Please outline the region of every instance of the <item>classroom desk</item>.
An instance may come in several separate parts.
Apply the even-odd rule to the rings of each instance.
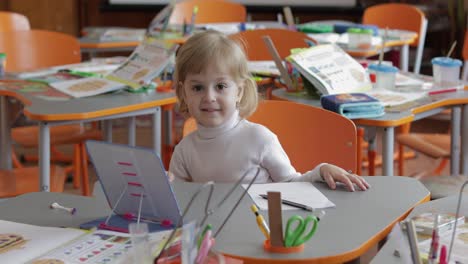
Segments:
[[[316,233],[306,245],[303,252],[295,254],[275,254],[264,251],[262,246],[264,238],[257,226],[255,219],[250,209],[253,200],[248,196],[244,197],[236,210],[216,239],[215,249],[229,256],[243,259],[247,263],[265,263],[274,259],[276,263],[284,263],[294,261],[294,263],[338,263],[349,262],[357,259],[386,236],[390,231],[395,223],[402,220],[416,205],[429,200],[429,192],[420,182],[412,178],[400,177],[383,177],[376,176],[365,178],[373,186],[366,192],[349,192],[340,186],[337,190],[331,190],[323,183],[316,183],[315,186],[336,204],[335,208],[325,209],[326,214],[321,220]],[[0,203],[0,219],[38,225],[53,226],[78,227],[80,222],[85,222],[91,219],[105,216],[110,212],[101,196],[97,195],[95,199],[87,197],[55,193],[38,192],[21,195]],[[207,223],[212,223],[215,232],[244,190],[239,187],[234,192],[233,196],[222,207],[209,217]],[[179,204],[182,210],[201,184],[178,182],[173,185]],[[195,200],[189,213],[187,219],[195,219],[201,216],[207,193],[203,193]],[[73,216],[61,211],[51,211],[48,206],[53,202],[57,202],[65,206],[76,207],[78,212]],[[216,185],[211,205],[217,204],[231,186],[227,184]],[[283,211],[283,224],[287,222],[288,217],[294,214],[306,215],[306,211],[296,210]],[[262,211],[263,216],[267,216],[266,212]],[[23,209],[28,204],[28,210]]]
[[[404,72],[408,72],[409,58],[409,45],[415,41],[418,36],[416,32],[401,30],[389,30],[392,32],[393,38],[389,38],[385,43],[384,50],[385,52],[391,49],[400,49],[400,70]],[[357,59],[364,59],[370,57],[375,56],[379,54],[381,49],[381,45],[375,45],[368,49],[353,49],[347,48],[347,45],[338,45],[351,56]],[[318,40],[317,41],[322,44],[330,43],[324,38],[320,37],[320,33],[316,33],[312,34],[307,34],[311,37]],[[379,30],[379,36],[383,38],[384,30]]]
[[[104,135],[107,141],[112,141],[112,124],[109,120],[118,118],[129,117],[128,130],[128,145],[135,145],[135,117],[139,115],[152,114],[153,118],[153,149],[160,154],[161,144],[161,106],[173,104],[177,101],[174,93],[160,93],[153,91],[146,93],[139,93],[119,92],[90,97],[61,100],[50,100],[35,96],[31,93],[8,90],[0,85],[0,169],[12,170],[11,152],[12,150],[11,131],[11,122],[8,111],[10,103],[8,97],[16,98],[24,104],[24,113],[29,119],[37,121],[40,129],[39,140],[40,191],[49,191],[50,175],[50,126],[105,120]]]
[[[426,212],[448,213],[455,214],[458,197],[458,192],[456,195],[435,200],[416,206],[414,210],[408,215],[408,218],[416,216]],[[372,260],[371,263],[378,264],[382,263],[391,264],[404,263],[401,258],[394,256],[394,252],[398,247],[397,240],[390,237],[389,238],[384,245],[377,254]],[[468,204],[466,201],[466,191],[461,204],[460,211],[460,215],[468,216]]]
[[[460,173],[465,175],[468,174],[468,122],[462,122],[468,118],[468,88],[466,85],[464,90],[460,90],[456,92],[446,93],[431,96],[430,101],[401,112],[387,112],[384,116],[377,118],[356,119],[352,120],[358,125],[368,127],[369,147],[375,148],[376,129],[383,129],[382,140],[382,175],[393,176],[394,131],[395,127],[431,116],[450,108],[452,109],[451,124],[451,174],[456,175]],[[287,100],[318,107],[321,107],[319,100],[288,94],[285,89],[277,89],[272,92],[272,99]]]
[[[91,58],[96,57],[97,52],[131,52],[142,42],[138,41],[101,41],[96,39],[85,37],[79,38],[80,44],[80,49],[82,53],[88,53]],[[174,39],[167,40],[177,44],[181,44],[185,42],[187,38],[183,37]]]
[[[96,53],[100,52],[129,51],[133,51],[141,42],[136,40],[122,41],[101,41],[95,38],[84,36],[79,39],[80,43],[81,52],[85,53],[89,53],[90,57],[95,57]],[[233,33],[232,28],[237,26],[241,23],[211,23],[209,24],[197,24],[195,29],[200,30],[204,28],[216,29],[227,34]],[[246,28],[287,28],[287,26],[276,21],[254,21],[246,23]],[[189,37],[178,37],[176,38],[169,38],[166,40],[178,44],[183,44]],[[114,27],[90,27],[86,29],[90,32],[94,30],[103,32],[107,29],[111,29]],[[171,25],[168,27],[178,28],[182,29],[182,25]]]

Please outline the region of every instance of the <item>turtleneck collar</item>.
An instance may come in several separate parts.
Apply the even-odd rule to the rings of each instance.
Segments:
[[[217,127],[212,128],[210,127],[205,127],[198,123],[197,124],[197,130],[198,136],[202,139],[212,139],[217,137],[225,133],[233,128],[239,123],[240,119],[239,113],[237,109],[230,118],[223,124]]]

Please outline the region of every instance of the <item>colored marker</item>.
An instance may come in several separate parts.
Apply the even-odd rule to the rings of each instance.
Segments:
[[[429,95],[435,95],[444,93],[455,92],[459,89],[455,88],[451,88],[449,89],[437,90],[433,91],[429,91],[428,94]]]
[[[264,235],[267,240],[271,239],[270,238],[270,231],[262,215],[260,213],[259,215],[258,208],[254,205],[252,205],[251,208],[252,212],[255,214],[256,218],[257,224],[261,231]]]

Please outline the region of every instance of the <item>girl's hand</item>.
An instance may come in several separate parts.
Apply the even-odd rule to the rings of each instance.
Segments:
[[[320,169],[320,173],[322,178],[328,185],[332,189],[336,189],[336,182],[340,182],[344,184],[348,190],[353,192],[355,191],[354,184],[356,184],[362,191],[367,190],[371,186],[363,178],[355,174],[349,173],[343,169],[337,166],[330,164],[323,164]]]

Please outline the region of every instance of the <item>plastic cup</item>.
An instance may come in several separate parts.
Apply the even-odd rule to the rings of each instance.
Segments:
[[[368,68],[374,75],[375,73],[375,81],[374,88],[379,89],[392,89],[395,87],[395,83],[396,75],[399,69],[395,67],[390,65],[382,64],[371,64]]]
[[[360,34],[361,30],[357,28],[350,28],[347,30],[348,36],[348,47],[352,49],[355,49],[359,47],[360,41]]]
[[[450,57],[437,57],[432,59],[433,73],[434,82],[439,85],[443,86],[456,84],[459,82],[460,70],[462,64],[461,60],[449,58]]]
[[[149,241],[149,236],[148,227],[147,223],[138,223],[129,223],[129,232],[131,236],[132,249],[133,253],[133,263],[149,264],[153,262],[152,260]]]

